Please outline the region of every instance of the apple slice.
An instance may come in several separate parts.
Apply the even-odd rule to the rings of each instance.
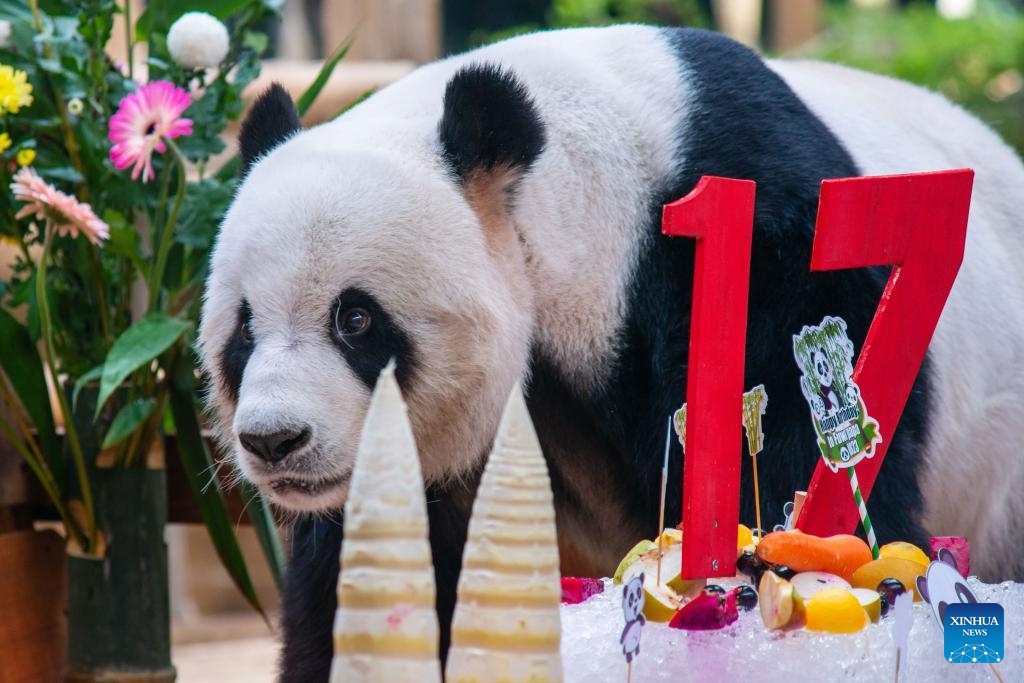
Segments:
[[[803,624],[805,612],[803,600],[794,590],[792,584],[771,571],[766,571],[762,577],[758,590],[759,596],[759,609],[765,627],[770,630],[796,628]]]
[[[851,584],[838,575],[819,571],[798,572],[790,580],[796,593],[805,601],[820,591],[829,588],[840,588],[847,589],[851,588]]]
[[[637,543],[623,558],[620,562],[613,576],[613,581],[616,585],[624,583],[623,576],[627,569],[635,563],[643,555],[653,549],[657,550],[657,545],[651,541],[646,539]]]
[[[876,591],[864,588],[853,588],[849,590],[858,600],[864,609],[872,623],[877,623],[881,615],[881,595]]]
[[[681,553],[677,545],[670,550],[664,553],[661,560],[661,584],[657,582],[658,570],[658,551],[656,547],[642,555],[623,572],[622,580],[624,584],[643,571],[645,601],[643,612],[648,620],[658,622],[668,622],[682,606],[686,598],[698,595],[706,584],[705,580],[686,580],[681,578]]]

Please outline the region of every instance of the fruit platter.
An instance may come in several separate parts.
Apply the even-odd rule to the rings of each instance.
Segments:
[[[704,581],[681,579],[679,571],[683,532],[667,528],[659,538],[640,541],[621,561],[613,577],[604,580],[563,578],[562,653],[566,681],[627,680],[627,665],[617,644],[622,628],[624,587],[641,576],[645,622],[639,652],[632,662],[631,680],[714,681],[928,681],[1024,681],[1024,660],[1019,656],[999,657],[998,668],[963,666],[945,660],[942,630],[926,598],[934,558],[945,558],[950,576],[969,575],[969,549],[962,538],[932,538],[931,554],[908,542],[883,544],[876,560],[864,540],[850,534],[821,538],[793,529],[776,531],[762,537],[741,524],[737,534],[736,577]],[[972,577],[961,580],[964,594],[1005,607],[1005,652],[1024,653],[1024,584],[986,584]],[[906,651],[897,680],[894,635],[897,624],[894,606],[901,595],[907,595]]]

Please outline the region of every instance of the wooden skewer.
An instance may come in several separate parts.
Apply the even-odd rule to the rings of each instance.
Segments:
[[[901,651],[897,647],[896,653],[895,670],[894,683],[899,683],[900,663],[901,655]]]
[[[663,467],[661,472],[660,497],[658,532],[658,559],[656,575],[656,585],[660,585],[661,567],[661,560],[663,552],[663,537],[665,509],[666,503],[667,469],[671,442],[672,422],[672,415],[670,414],[668,420],[664,453]]]
[[[627,683],[631,683],[632,665],[632,661],[630,660],[627,665]]]
[[[996,680],[1000,683],[1006,683],[996,667],[993,663],[989,662],[988,665],[992,673]]]
[[[759,496],[759,481],[757,461],[757,455],[756,453],[751,456],[753,469],[753,482],[755,501],[755,505],[756,523],[758,531],[758,539],[759,541],[764,532],[764,528],[762,525],[761,520]]]

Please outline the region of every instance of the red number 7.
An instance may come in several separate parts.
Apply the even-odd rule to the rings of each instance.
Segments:
[[[663,208],[663,234],[696,238],[687,392],[686,456],[684,460],[682,525],[685,533],[681,573],[684,578],[734,576],[735,570],[742,440],[741,417],[751,244],[754,214],[755,182],[705,176],[687,196]]]
[[[822,183],[811,265],[812,271],[894,265],[852,375],[860,388],[870,415],[880,422],[883,438],[873,457],[856,465],[863,498],[868,498],[963,258],[973,177],[971,169],[933,173],[827,180]],[[860,522],[846,473],[833,473],[819,460],[797,526],[806,532],[821,536],[852,532]]]

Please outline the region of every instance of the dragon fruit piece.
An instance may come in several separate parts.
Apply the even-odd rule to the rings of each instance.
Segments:
[[[561,604],[578,604],[584,602],[593,596],[604,592],[604,584],[601,579],[581,577],[561,577],[561,584],[562,593]]]
[[[738,617],[735,592],[730,592],[726,594],[704,591],[681,608],[675,615],[669,623],[669,627],[686,630],[715,630],[720,629],[736,621]]]
[[[944,548],[950,551],[955,559],[958,571],[965,577],[969,577],[970,561],[970,547],[967,537],[951,536],[941,536],[939,537],[931,537],[930,541],[931,559],[937,561],[940,548]]]

